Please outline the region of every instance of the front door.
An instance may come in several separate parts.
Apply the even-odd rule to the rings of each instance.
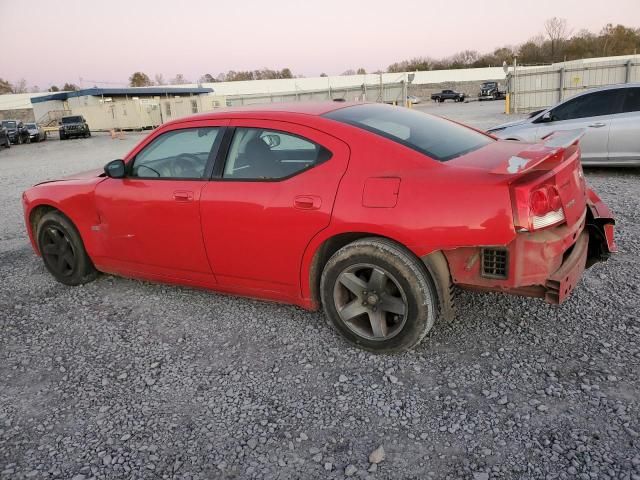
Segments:
[[[347,167],[349,152],[347,145],[334,137],[304,126],[285,122],[243,119],[231,121],[233,136],[229,145],[225,163],[218,176],[202,190],[201,209],[203,232],[207,253],[219,285],[249,293],[253,290],[263,296],[273,292],[276,298],[298,298],[300,294],[300,266],[305,249],[312,238],[329,224],[338,184]]]
[[[103,241],[101,262],[116,272],[126,272],[180,279],[188,279],[213,277],[204,247],[200,222],[199,203],[215,154],[223,133],[221,128],[209,125],[190,128],[182,128],[163,133],[151,140],[127,165],[128,175],[122,179],[108,178],[97,186],[95,193],[97,208],[101,221],[99,227]]]

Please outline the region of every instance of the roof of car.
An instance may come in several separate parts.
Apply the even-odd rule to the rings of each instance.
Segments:
[[[300,102],[274,103],[242,106],[222,108],[176,120],[178,122],[187,120],[216,118],[221,117],[249,117],[257,113],[264,115],[287,113],[319,116],[332,111],[356,105],[362,105],[362,102],[329,101],[319,102],[308,102],[302,101]]]

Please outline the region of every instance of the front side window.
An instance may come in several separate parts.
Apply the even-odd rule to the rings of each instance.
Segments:
[[[407,109],[378,104],[364,104],[331,111],[324,116],[371,132],[401,144],[439,161],[446,161],[478,149],[495,141],[491,138],[471,129],[438,117]]]
[[[184,129],[168,132],[156,138],[135,157],[131,171],[130,177],[153,178],[199,179],[203,177],[205,169],[214,145],[219,135],[219,127],[203,127],[199,128]]]
[[[228,153],[222,178],[229,179],[258,180],[273,180],[285,178],[310,168],[330,158],[331,154],[327,149],[305,138],[285,132],[258,128],[236,128]]]
[[[552,121],[559,121],[598,116],[614,114],[619,112],[619,99],[620,89],[613,89],[611,90],[605,90],[579,96],[564,103],[555,108],[551,112],[551,117]]]

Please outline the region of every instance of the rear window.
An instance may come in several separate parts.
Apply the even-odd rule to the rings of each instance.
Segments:
[[[82,121],[82,117],[80,116],[73,116],[69,117],[63,117],[62,119],[62,123],[81,123]]]
[[[408,147],[439,161],[447,161],[482,147],[494,141],[489,137],[473,130],[441,118],[409,109],[378,104],[364,104],[331,111],[323,116],[340,122],[349,124],[376,134]]]

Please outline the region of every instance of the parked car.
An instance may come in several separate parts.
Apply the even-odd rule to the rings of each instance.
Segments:
[[[407,102],[413,105],[419,104],[421,101],[422,100],[418,97],[413,95],[408,95],[407,98]]]
[[[41,126],[36,123],[26,123],[25,126],[29,134],[31,141],[39,142],[47,139],[47,134]]]
[[[506,93],[498,82],[492,81],[482,82],[478,96],[478,100],[494,100],[505,99]]]
[[[529,142],[536,142],[555,131],[574,129],[584,129],[585,134],[580,143],[582,151],[582,163],[586,165],[617,166],[640,165],[640,145],[638,141],[640,134],[640,83],[616,85],[586,91],[554,106],[534,113],[529,118],[492,127],[487,132],[499,138]]]
[[[14,144],[30,143],[30,137],[28,132],[24,125],[22,121],[11,119],[2,120],[2,127],[6,129],[7,134],[11,143]]]
[[[442,103],[446,100],[453,100],[456,102],[463,102],[465,99],[465,94],[463,93],[457,92],[453,90],[442,90],[441,92],[432,94],[431,97],[432,100]]]
[[[11,143],[6,128],[0,125],[0,146],[4,146],[5,148],[9,148],[11,147]]]
[[[75,115],[62,117],[60,122],[59,133],[60,140],[76,137],[82,137],[87,138],[91,136],[89,126],[83,116],[79,115]]]
[[[452,317],[452,286],[544,298],[549,303],[562,303],[576,286],[585,268],[615,252],[613,219],[610,210],[586,184],[580,164],[579,132],[565,132],[534,145],[503,141],[439,117],[386,105],[333,102],[265,105],[207,113],[162,124],[123,158],[109,162],[104,169],[35,185],[23,194],[24,213],[32,246],[43,258],[45,267],[60,283],[78,285],[94,280],[98,271],[295,304],[312,311],[322,306],[330,324],[353,344],[378,352],[402,351],[417,345],[440,317]]]

